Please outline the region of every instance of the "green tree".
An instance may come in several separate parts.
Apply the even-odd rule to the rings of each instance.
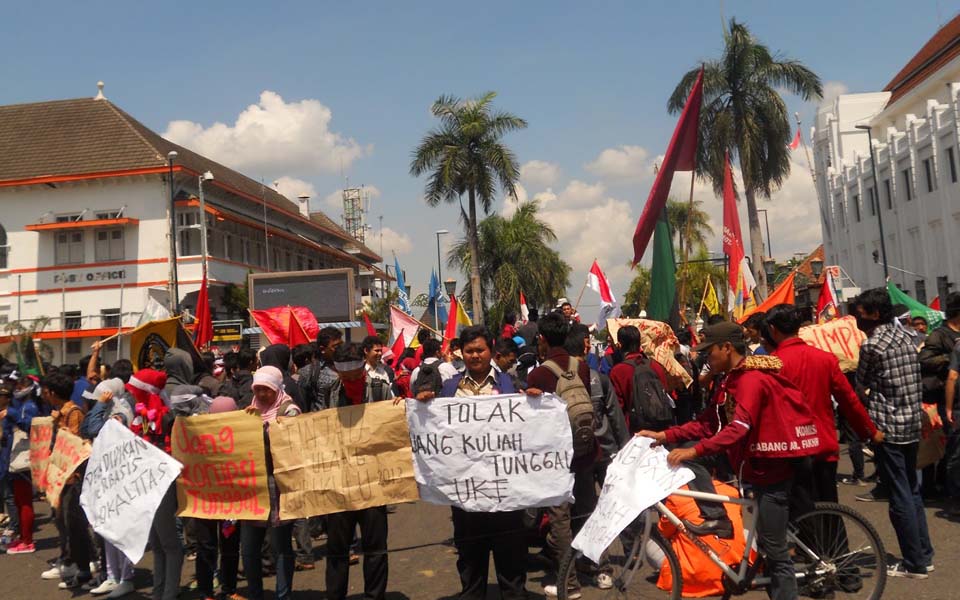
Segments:
[[[364,308],[365,309],[372,323],[390,324],[390,306],[397,303],[399,296],[399,288],[393,287],[386,291],[385,297],[373,299],[369,305]]]
[[[634,269],[636,274],[624,296],[624,303],[622,307],[622,312],[625,317],[638,317],[640,310],[646,307],[650,297],[651,281],[651,270],[638,264]]]
[[[497,93],[489,92],[477,99],[462,99],[451,96],[441,96],[432,106],[432,114],[440,120],[439,127],[428,132],[414,151],[409,171],[414,177],[429,173],[425,189],[425,200],[431,206],[436,206],[442,202],[459,203],[468,243],[471,249],[470,276],[472,306],[478,322],[482,323],[483,301],[479,255],[477,202],[487,215],[496,198],[497,186],[507,196],[515,199],[519,172],[516,156],[502,141],[504,134],[527,127],[526,121],[510,113],[494,110],[492,103]],[[465,210],[462,201],[462,194],[467,195],[468,204]]]
[[[712,236],[714,231],[710,224],[710,217],[702,208],[702,201],[687,202],[669,198],[666,208],[668,221],[675,235],[675,242],[676,254],[678,258],[684,256],[685,247],[689,252],[697,252],[701,249],[706,247],[708,236]]]
[[[805,101],[822,97],[822,82],[815,73],[798,61],[772,54],[766,46],[758,42],[745,25],[731,18],[729,30],[724,32],[724,49],[719,60],[706,61],[703,65],[704,77],[703,81],[704,99],[699,125],[700,139],[697,156],[697,174],[708,178],[718,194],[722,193],[725,152],[738,160],[742,175],[749,222],[752,261],[754,265],[763,265],[763,242],[756,201],[757,195],[768,199],[790,173],[790,157],[787,145],[790,140],[791,127],[786,106],[777,90],[781,89],[799,96]],[[668,108],[672,114],[681,111],[700,70],[699,65],[685,74],[669,99]],[[762,268],[755,275],[761,295],[767,296],[767,283]]]
[[[242,319],[246,322],[249,322],[248,304],[249,298],[247,280],[246,278],[242,286],[238,286],[233,283],[228,283],[224,288],[222,305],[229,319]]]
[[[696,254],[692,256],[686,267],[679,265],[676,274],[678,279],[685,278],[688,283],[684,296],[677,299],[682,311],[685,306],[687,319],[695,319],[700,305],[708,278],[711,278],[722,309],[723,299],[722,291],[726,286],[723,265],[710,262],[710,257],[705,247],[700,247]]]
[[[561,295],[569,284],[570,267],[550,245],[557,239],[553,229],[539,217],[539,205],[535,200],[519,204],[515,213],[509,218],[491,214],[479,224],[479,270],[486,303],[473,306],[486,306],[489,319],[493,324],[499,324],[507,312],[519,311],[519,294],[522,290],[529,304],[540,307],[552,305],[553,301]],[[462,239],[449,250],[447,261],[449,266],[467,272],[474,262],[471,245],[468,239]],[[472,281],[464,291],[463,296],[474,293]]]

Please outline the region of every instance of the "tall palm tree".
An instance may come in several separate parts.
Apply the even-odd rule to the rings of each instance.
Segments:
[[[699,121],[700,140],[697,156],[697,173],[710,179],[717,193],[722,193],[725,152],[737,158],[741,169],[748,214],[753,267],[761,296],[766,296],[767,286],[763,268],[763,242],[756,202],[757,195],[768,199],[790,173],[788,144],[791,131],[786,105],[776,89],[782,89],[808,100],[822,97],[822,83],[819,77],[800,62],[772,54],[766,46],[758,42],[744,24],[731,19],[729,30],[724,32],[725,46],[720,59],[703,63],[704,101]],[[680,112],[700,70],[699,66],[684,74],[668,102],[668,109],[673,113]]]
[[[526,121],[510,113],[494,110],[492,102],[497,93],[489,92],[479,98],[466,100],[450,96],[441,96],[432,106],[431,113],[441,121],[439,127],[428,132],[414,151],[410,169],[412,175],[417,176],[429,172],[424,197],[430,206],[436,206],[442,201],[459,203],[470,249],[470,279],[473,309],[479,323],[483,322],[483,311],[477,228],[477,201],[487,215],[494,202],[498,185],[504,194],[515,199],[519,171],[516,156],[501,140],[506,133],[525,128]],[[461,198],[465,192],[468,198],[468,205],[465,210]]]
[[[713,229],[710,224],[710,216],[701,208],[703,201],[695,201],[691,203],[669,198],[666,207],[668,221],[677,238],[677,256],[684,256],[684,249],[690,252],[695,252],[707,245],[707,236],[713,235]]]
[[[518,310],[519,294],[522,290],[529,304],[542,307],[551,305],[563,292],[569,284],[570,267],[550,245],[558,239],[553,229],[539,217],[539,205],[535,200],[518,205],[516,212],[508,218],[493,214],[480,222],[478,234],[479,246],[479,270],[488,314],[492,323],[500,323],[506,313]],[[450,249],[447,257],[449,266],[466,272],[473,264],[473,252],[469,239],[462,239]],[[471,281],[469,292],[474,293]],[[478,314],[483,311],[475,309],[474,313]]]

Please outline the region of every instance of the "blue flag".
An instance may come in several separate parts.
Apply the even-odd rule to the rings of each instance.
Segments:
[[[439,326],[447,321],[448,317],[446,306],[446,300],[444,297],[436,271],[432,271],[431,276],[428,295],[429,305],[429,312],[433,313],[436,305],[437,324]]]
[[[399,292],[398,302],[401,309],[406,313],[411,315],[411,309],[409,303],[409,299],[406,290],[403,272],[395,254],[395,265],[396,279]]]

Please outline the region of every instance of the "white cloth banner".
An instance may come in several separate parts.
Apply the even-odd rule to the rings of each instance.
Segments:
[[[169,486],[174,482],[181,472],[182,464],[148,442],[138,437],[114,419],[108,419],[93,444],[81,491],[80,503],[95,531],[122,551],[133,563],[137,563],[143,556],[154,515]]]
[[[651,448],[652,439],[643,437],[634,437],[614,458],[607,471],[602,491],[597,506],[574,540],[572,545],[593,561],[599,563],[601,554],[626,527],[639,516],[642,511],[663,499],[694,478],[693,471],[683,467],[675,469],[670,467],[666,460],[668,452],[661,446]]]
[[[571,429],[564,400],[550,393],[539,397],[513,394],[506,395],[435,399],[426,403],[411,399],[405,401],[410,432],[416,479],[422,499],[435,504],[452,505],[474,512],[507,511],[545,506],[555,506],[573,499],[572,492],[574,478],[568,467],[573,454]]]

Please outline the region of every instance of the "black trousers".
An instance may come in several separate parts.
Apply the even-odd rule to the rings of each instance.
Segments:
[[[360,527],[363,556],[364,600],[384,600],[388,577],[388,565],[387,548],[388,524],[386,507],[382,506],[353,511],[349,511],[327,515],[327,555],[326,576],[327,596],[328,600],[343,600],[347,597],[349,572],[349,559],[350,549],[356,527]]]
[[[89,533],[89,525],[85,514],[80,504],[81,482],[66,484],[63,489],[59,507],[56,511],[56,526],[60,539],[61,558],[64,565],[75,564],[81,573],[89,573],[92,549],[92,543]]]
[[[688,461],[684,461],[683,466],[689,468],[694,474],[694,479],[687,484],[689,489],[695,491],[703,493],[717,494],[713,481],[712,469],[719,469],[727,464],[726,456],[722,455],[711,455],[709,456],[700,456]],[[720,503],[694,499],[700,511],[700,516],[705,520],[724,520],[729,518],[724,505]],[[697,441],[689,441],[678,445],[685,448],[696,446]]]
[[[500,595],[503,600],[523,600],[527,598],[525,588],[527,547],[523,532],[523,511],[475,513],[452,507],[452,514],[454,529],[454,542],[458,552],[457,566],[461,580],[462,590],[459,600],[486,600],[490,552],[493,555]]]
[[[204,519],[190,518],[187,527],[196,543],[197,553],[196,566],[197,589],[206,597],[215,596],[214,577],[217,572],[218,556],[220,564],[219,576],[222,591],[228,594],[236,592],[240,554],[240,525],[235,525],[230,536],[225,536],[223,530],[224,521]]]

